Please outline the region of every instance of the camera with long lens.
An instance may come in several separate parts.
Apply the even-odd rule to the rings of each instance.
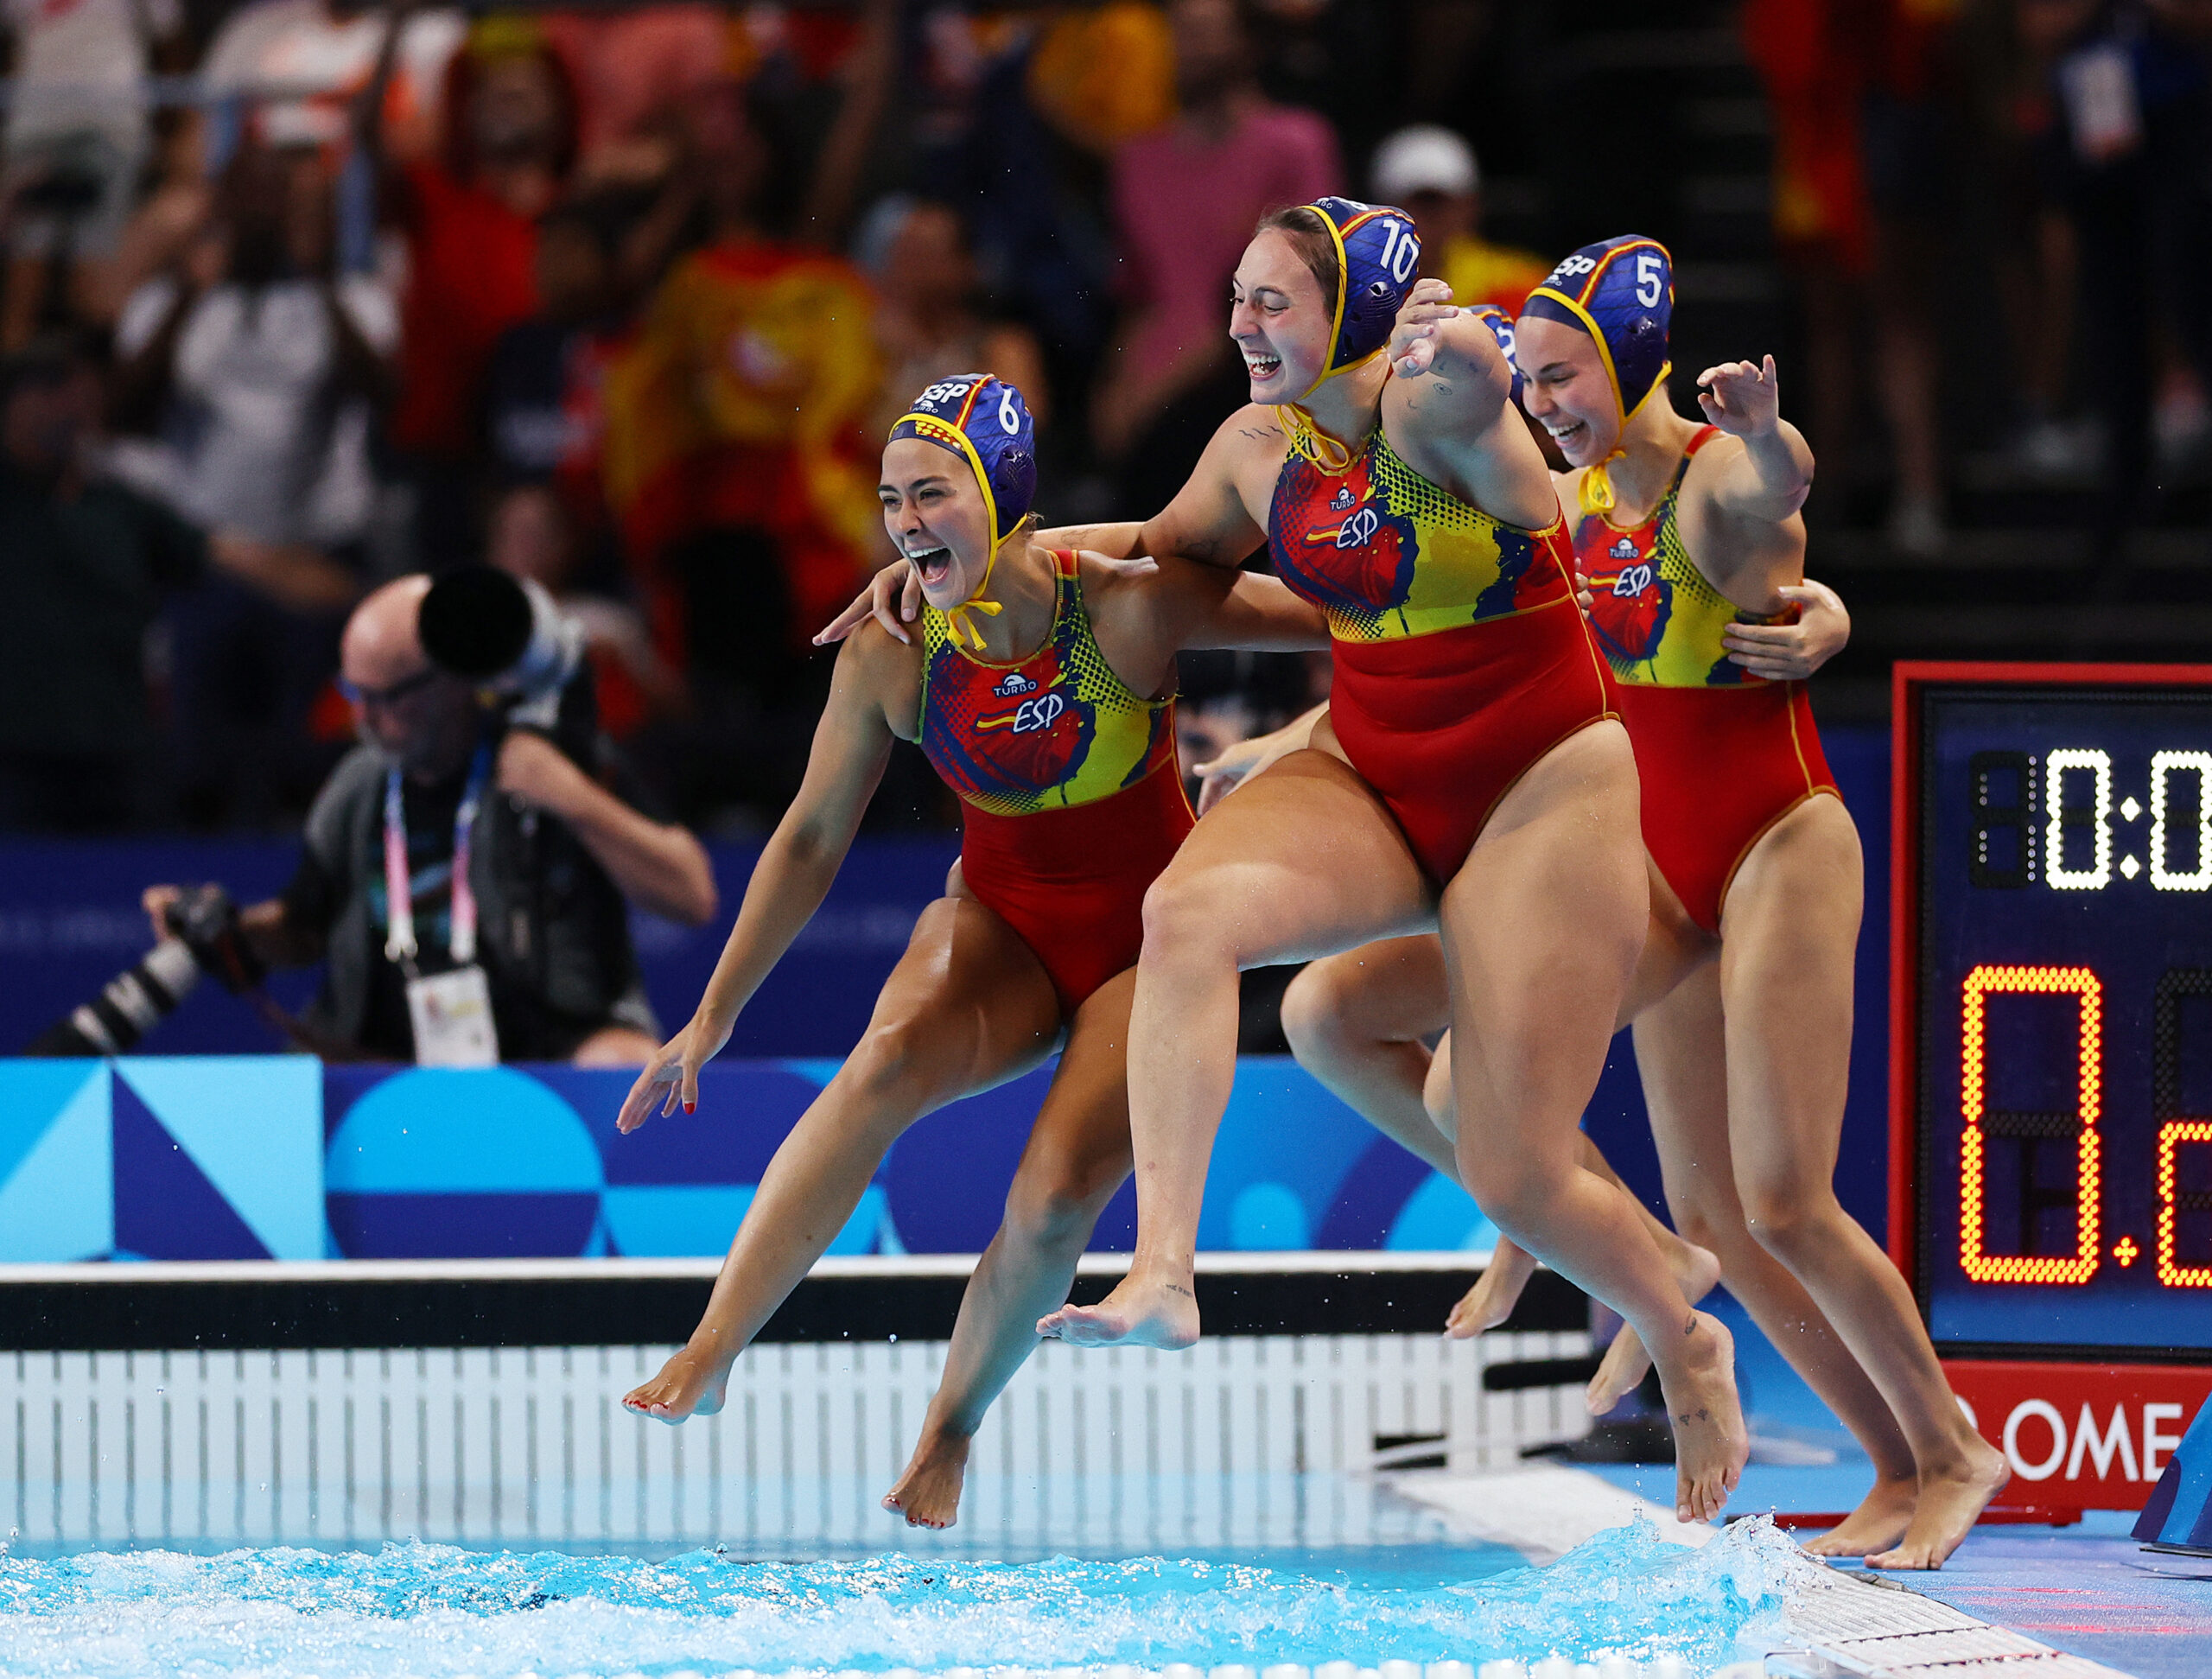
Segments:
[[[220,885],[208,884],[188,889],[163,913],[166,934],[138,963],[108,983],[98,995],[42,1032],[22,1052],[29,1057],[104,1057],[126,1053],[177,1007],[205,976],[212,976],[228,990],[239,995],[257,993],[267,970],[245,940],[236,906]]]
[[[555,735],[563,721],[563,709],[586,664],[583,629],[542,586],[487,566],[469,565],[446,574],[426,593],[419,611],[418,631],[425,652],[436,666],[477,685],[504,712],[509,724]]]

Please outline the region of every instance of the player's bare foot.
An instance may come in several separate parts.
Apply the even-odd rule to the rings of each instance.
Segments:
[[[1749,1440],[1734,1380],[1732,1338],[1726,1326],[1709,1314],[1694,1311],[1664,1359],[1657,1362],[1675,1443],[1678,1518],[1686,1522],[1708,1520],[1718,1514],[1738,1484],[1748,1456]]]
[[[2012,1472],[2003,1454],[1976,1435],[1962,1460],[1941,1471],[1923,1470],[1919,1476],[1916,1509],[1902,1539],[1890,1549],[1865,1557],[1870,1568],[1902,1570],[1938,1569],[1964,1539],[1983,1511],[2010,1479]]]
[[[1081,1346],[1132,1345],[1179,1351],[1195,1344],[1200,1334],[1198,1311],[1190,1280],[1141,1275],[1134,1269],[1104,1300],[1091,1307],[1066,1306],[1039,1320],[1036,1333]]]
[[[1897,1545],[1909,1529],[1917,1501],[1917,1479],[1912,1477],[1878,1479],[1864,1501],[1837,1527],[1803,1542],[1803,1548],[1808,1554],[1822,1556],[1866,1556]]]
[[[693,1416],[710,1416],[720,1412],[725,1404],[730,1364],[716,1357],[686,1347],[670,1358],[656,1377],[627,1393],[622,1403],[633,1412],[671,1424],[680,1423]]]
[[[1650,1356],[1632,1326],[1624,1324],[1614,1338],[1586,1390],[1586,1405],[1592,1415],[1606,1415],[1640,1384],[1651,1365]],[[1709,1250],[1676,1238],[1664,1245],[1669,1266],[1687,1301],[1694,1305],[1701,1301],[1719,1281],[1719,1261]]]
[[[971,1440],[925,1427],[924,1435],[895,1485],[881,1501],[885,1509],[900,1513],[910,1526],[935,1530],[949,1528],[956,1523]]]
[[[1586,1406],[1592,1415],[1605,1416],[1640,1385],[1653,1362],[1632,1326],[1623,1324],[1611,1342],[1586,1390]]]
[[[1510,1316],[1538,1262],[1502,1233],[1496,1242],[1491,1262],[1468,1293],[1453,1307],[1447,1318],[1446,1333],[1453,1339],[1471,1339],[1503,1325]]]

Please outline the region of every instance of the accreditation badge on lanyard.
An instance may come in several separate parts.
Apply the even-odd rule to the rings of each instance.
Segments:
[[[418,944],[415,925],[400,771],[395,767],[387,773],[385,803],[385,861],[388,900],[386,957],[404,969],[417,1065],[474,1068],[498,1065],[499,1053],[486,974],[476,961],[477,909],[471,877],[474,827],[490,773],[490,748],[483,745],[476,754],[455,818],[452,864],[450,911],[452,970],[426,976],[416,971]]]

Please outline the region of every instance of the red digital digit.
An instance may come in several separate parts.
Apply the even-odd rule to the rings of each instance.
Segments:
[[[1968,972],[1962,987],[1961,1198],[1961,1260],[1965,1275],[1974,1282],[2085,1285],[2098,1269],[2101,1221],[2101,985],[2088,967],[1980,965]],[[2070,995],[2078,998],[2078,1103],[2076,1110],[2076,1251],[2071,1256],[1993,1254],[1986,1250],[1984,1120],[1986,1110],[1986,1020],[1987,997],[2004,995]]]
[[[2157,1148],[2156,1186],[2158,1202],[2157,1271],[2159,1282],[2168,1287],[2212,1288],[2212,1264],[2183,1264],[2176,1256],[2177,1209],[2183,1205],[2202,1205],[2212,1199],[2202,1193],[2178,1190],[2179,1148],[2190,1145],[2212,1145],[2212,1120],[2186,1120],[2166,1123],[2159,1129]]]

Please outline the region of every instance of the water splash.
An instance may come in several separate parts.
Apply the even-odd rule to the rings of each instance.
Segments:
[[[746,1562],[702,1551],[661,1561],[394,1544],[373,1554],[270,1549],[200,1557],[164,1552],[93,1553],[42,1562],[0,1557],[0,1676],[16,1679],[136,1679],[152,1672],[208,1679],[446,1679],[527,1673],[594,1675],[1053,1665],[1429,1661],[1677,1656],[1701,1669],[1729,1658],[1739,1634],[1777,1611],[1802,1555],[1764,1520],[1742,1523],[1700,1551],[1664,1543],[1647,1523],[1603,1533],[1552,1564],[1442,1587],[1381,1584],[1354,1571],[1307,1575],[1250,1561],[1052,1560],[1020,1565],[887,1555],[861,1561]]]

